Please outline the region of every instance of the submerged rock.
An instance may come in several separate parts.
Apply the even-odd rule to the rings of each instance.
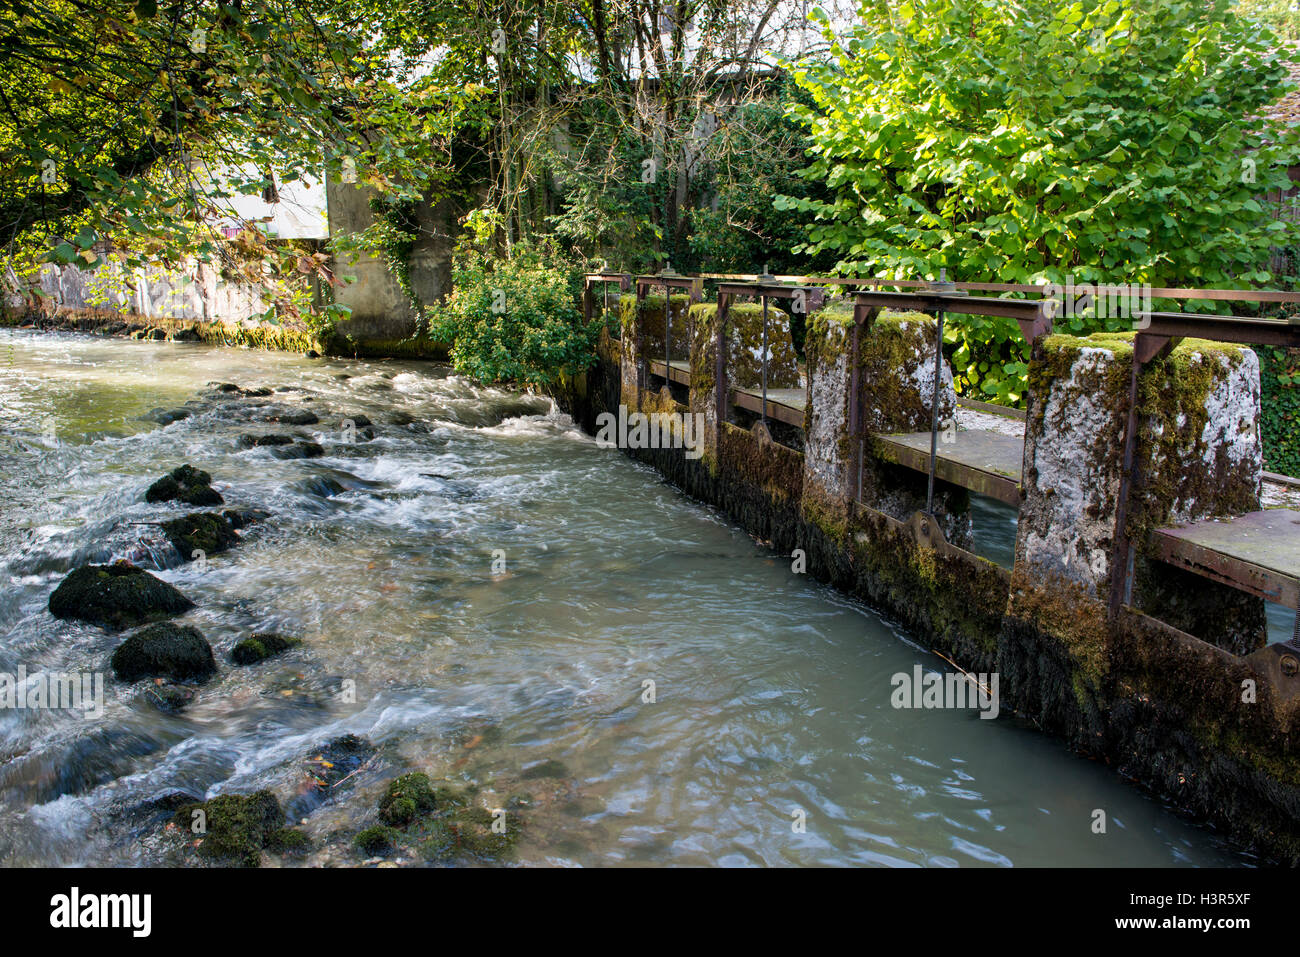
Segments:
[[[433,788],[425,772],[412,772],[394,779],[379,802],[378,815],[382,823],[363,830],[353,840],[357,847],[369,854],[388,854],[400,843],[413,844],[425,859],[445,863],[466,855],[482,861],[495,861],[512,853],[521,831],[521,823],[516,813],[495,812],[472,803],[467,795],[445,788]]]
[[[162,522],[160,526],[170,542],[187,561],[194,557],[197,550],[205,556],[223,552],[239,543],[239,538],[230,522],[220,514],[213,512],[198,512],[188,514],[180,518]]]
[[[131,682],[144,678],[165,678],[177,681],[207,681],[217,670],[212,648],[205,637],[194,627],[162,622],[147,627],[129,636],[112,655],[111,663],[118,680]]]
[[[299,441],[290,446],[272,449],[270,454],[279,459],[291,459],[316,458],[324,455],[324,447],[313,441]]]
[[[555,759],[549,759],[528,768],[520,775],[520,780],[532,780],[549,778],[562,779],[569,777],[569,771],[563,763]]]
[[[166,410],[159,408],[155,408],[139,418],[143,421],[149,421],[164,426],[189,418],[192,414],[192,410],[184,408]]]
[[[108,819],[111,823],[123,825],[137,833],[152,829],[172,818],[180,807],[193,804],[201,801],[201,796],[180,790],[169,790],[149,799],[128,805],[117,804],[109,809]]]
[[[276,407],[267,409],[261,417],[264,421],[274,422],[291,425],[306,425],[315,424],[320,421],[316,414],[307,410],[296,410]]]
[[[349,734],[332,739],[317,751],[311,752],[304,760],[304,772],[295,795],[286,804],[289,820],[297,821],[305,817],[322,804],[343,792],[336,789],[350,778],[377,753],[377,749],[369,741],[356,735]]]
[[[285,652],[302,644],[302,640],[295,637],[289,637],[273,633],[256,633],[242,640],[233,649],[229,658],[235,665],[251,665]]]
[[[225,509],[220,515],[237,531],[266,520],[270,517],[271,513],[265,510],[253,508]]]
[[[120,728],[94,728],[71,743],[53,764],[52,771],[42,784],[37,794],[30,796],[31,803],[44,803],[63,795],[83,794],[99,786],[136,770],[138,759],[156,753],[163,745],[161,741],[143,732]]]
[[[221,505],[225,499],[211,487],[211,474],[188,465],[182,465],[151,485],[145,495],[145,500],[150,503],[177,501],[193,505]]]
[[[284,446],[294,444],[295,436],[287,434],[270,434],[259,436],[248,434],[239,435],[238,444],[243,448]]]
[[[323,498],[328,498],[345,492],[345,487],[336,480],[326,476],[313,476],[295,484],[294,488],[304,493]]]
[[[197,851],[202,857],[253,867],[260,865],[260,850],[273,844],[277,850],[297,841],[286,837],[282,832],[286,830],[284,813],[274,794],[266,789],[250,795],[222,795],[206,801],[184,805],[175,812],[171,822],[186,833],[198,839]]]
[[[147,689],[141,693],[141,699],[159,711],[165,714],[178,714],[191,704],[197,695],[193,688],[169,684],[161,684]]]
[[[50,595],[49,610],[54,617],[64,620],[80,620],[118,629],[134,626],[184,613],[193,608],[194,604],[172,585],[125,561],[119,561],[111,565],[86,565],[72,571]]]

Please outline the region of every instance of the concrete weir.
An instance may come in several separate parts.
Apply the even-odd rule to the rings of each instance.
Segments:
[[[809,314],[801,367],[789,347],[792,309],[697,301],[666,295],[623,295],[617,307],[619,337],[602,333],[595,367],[555,391],[558,404],[594,435],[598,415],[625,410],[703,415],[704,448],[697,458],[678,448],[629,448],[625,453],[654,467],[685,493],[720,510],[779,554],[804,553],[809,573],[901,621],[917,639],[969,672],[998,674],[1003,714],[1013,711],[1271,860],[1300,865],[1300,765],[1291,736],[1300,729],[1300,648],[1267,642],[1264,599],[1293,604],[1294,553],[1300,540],[1300,513],[1281,557],[1250,580],[1241,557],[1203,545],[1214,529],[1277,527],[1282,511],[1261,509],[1260,370],[1250,348],[1176,334],[1153,343],[1154,331],[1076,338],[1034,329],[1025,436],[998,443],[955,425],[956,398],[946,366],[935,376],[936,318],[923,298],[909,311],[900,297],[892,312],[832,305]],[[971,492],[1018,500],[1019,520],[1014,565],[1010,570],[972,553]],[[937,424],[934,489],[929,497],[930,445],[908,438]],[[778,416],[765,401],[792,387]],[[770,364],[758,399],[755,377],[765,355]],[[1126,448],[1131,415],[1136,440]],[[665,346],[665,310],[672,332]]]

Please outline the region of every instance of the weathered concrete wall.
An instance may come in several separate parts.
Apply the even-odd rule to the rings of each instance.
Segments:
[[[32,284],[48,297],[39,305],[42,312],[94,312],[147,319],[170,319],[237,323],[264,312],[268,307],[259,287],[225,281],[213,265],[195,262],[172,269],[157,267],[128,274],[119,263],[111,262],[93,271],[82,270],[74,265],[60,266],[48,264],[41,267]],[[9,310],[23,310],[37,300],[23,292],[31,287],[7,267],[3,277],[4,305]]]
[[[917,639],[966,669],[1000,673],[1002,704],[1190,812],[1219,824],[1239,842],[1277,860],[1300,865],[1300,764],[1291,741],[1300,729],[1300,678],[1284,678],[1271,651],[1239,636],[1190,634],[1181,626],[1207,620],[1196,599],[1239,602],[1233,614],[1248,632],[1255,602],[1139,556],[1133,609],[1110,618],[1106,609],[1132,354],[1131,337],[1050,338],[1038,344],[1033,361],[1021,533],[1013,573],[953,545],[961,530],[950,523],[940,538],[924,514],[901,515],[922,496],[925,477],[868,455],[862,503],[854,502],[853,444],[849,426],[851,328],[842,314],[812,317],[807,348],[810,398],[802,454],[728,423],[717,423],[711,453],[693,462],[674,449],[632,450],[627,453],[654,466],[683,491],[718,508],[780,554],[803,550],[809,573],[899,619]],[[1258,374],[1248,350],[1188,342],[1152,367],[1141,382],[1142,484],[1129,531],[1139,537],[1154,523],[1245,511],[1259,501]],[[864,330],[859,358],[864,420],[874,430],[919,430],[929,426],[928,388],[934,334],[921,317]],[[627,375],[626,337],[621,357],[604,341],[601,360],[580,391],[566,390],[558,399],[584,423],[612,404],[663,408],[663,394],[639,394]],[[715,335],[707,308],[697,307],[690,409],[712,414]],[[962,490],[941,485],[939,501],[955,520],[967,519]]]
[[[355,277],[355,281],[336,290],[335,300],[351,309],[350,317],[339,324],[339,333],[361,340],[402,340],[415,332],[417,318],[414,306],[382,259],[369,253],[338,254],[335,264],[336,275]],[[423,203],[417,205],[414,213],[418,234],[409,258],[408,269],[412,290],[417,300],[426,306],[440,300],[449,292],[454,212],[448,199],[435,204]],[[335,238],[362,232],[375,222],[370,202],[378,194],[372,187],[343,183],[327,178],[326,195],[330,235]]]
[[[355,281],[336,290],[335,300],[351,309],[350,319],[340,324],[340,332],[360,338],[405,338],[414,330],[416,317],[411,303],[383,261],[370,253],[337,254],[334,267],[338,277],[354,277]],[[370,206],[370,200],[378,195],[372,187],[342,183],[327,176],[326,187],[327,213],[331,238],[363,232],[375,222],[375,215]]]

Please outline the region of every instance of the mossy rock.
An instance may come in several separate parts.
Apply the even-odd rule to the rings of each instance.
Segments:
[[[454,832],[457,851],[483,861],[494,861],[513,855],[522,827],[517,815],[505,814],[500,817],[483,807],[471,806],[456,811],[450,817],[447,827]]]
[[[205,681],[216,672],[216,664],[210,644],[196,628],[162,621],[146,627],[128,637],[113,654],[111,663],[118,680],[132,682],[144,678],[163,678],[178,681]]]
[[[225,509],[221,514],[234,530],[241,530],[252,525],[257,524],[269,518],[271,513],[265,510],[253,508]]]
[[[164,714],[178,714],[192,703],[196,695],[194,689],[176,685],[165,684],[147,688],[141,695],[142,699]]]
[[[310,838],[303,832],[292,828],[282,827],[272,832],[267,838],[265,847],[272,852],[285,856],[299,856],[305,853],[311,846]]]
[[[427,775],[422,772],[413,772],[392,781],[379,806],[379,815],[384,824],[369,828],[357,836],[357,845],[369,853],[389,852],[399,842],[413,844],[420,855],[429,861],[446,863],[465,856],[489,863],[512,854],[523,824],[514,813],[499,819],[493,812],[472,803],[467,795],[448,788],[431,788]],[[371,846],[363,846],[363,840]]]
[[[241,448],[286,446],[294,444],[295,439],[294,435],[280,433],[276,434],[268,434],[259,436],[245,433],[239,436],[238,443]]]
[[[120,561],[110,565],[86,565],[72,571],[50,595],[49,610],[53,616],[62,620],[79,620],[117,629],[136,626],[187,612],[194,607],[194,603],[173,586],[128,562]]]
[[[213,512],[197,512],[188,514],[180,518],[162,522],[161,527],[168,540],[180,553],[183,559],[190,560],[196,551],[201,551],[205,556],[223,552],[239,543],[239,538],[231,524],[220,514]]]
[[[354,845],[365,854],[372,856],[379,856],[391,853],[395,848],[400,835],[394,828],[384,825],[374,825],[359,832],[354,839]]]
[[[232,862],[245,866],[259,866],[260,851],[274,840],[277,847],[284,847],[284,813],[274,794],[264,789],[250,795],[221,795],[210,800],[186,805],[177,810],[172,823],[201,841],[197,848],[200,855],[217,861]]]
[[[379,804],[379,818],[387,824],[400,827],[411,824],[419,817],[429,814],[437,808],[437,798],[427,775],[423,772],[412,772],[393,779]]]
[[[146,490],[145,497],[146,502],[153,503],[176,501],[191,505],[206,506],[223,504],[224,498],[211,487],[211,477],[209,473],[196,469],[189,465],[182,465],[154,483]]]
[[[232,650],[230,657],[232,663],[238,665],[251,665],[285,652],[302,644],[301,639],[273,633],[256,633],[239,642]]]

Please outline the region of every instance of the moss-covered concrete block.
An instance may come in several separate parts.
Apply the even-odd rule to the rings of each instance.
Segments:
[[[807,473],[805,482],[806,518],[836,526],[859,480],[854,466],[861,454],[861,501],[903,522],[926,505],[925,476],[876,458],[869,441],[858,447],[858,438],[850,434],[853,379],[853,323],[851,307],[828,307],[812,317],[806,342],[811,403],[805,417]],[[934,394],[934,356],[938,321],[922,313],[893,313],[885,311],[858,332],[857,370],[862,436],[930,430]],[[964,490],[939,482],[933,507],[947,542],[968,548],[973,538],[968,496]],[[945,361],[940,367],[939,413],[941,423],[951,418],[957,405],[951,372]]]
[[[1227,587],[1179,573],[1144,556],[1151,532],[1158,527],[1241,513],[1258,508],[1262,457],[1257,422],[1259,406],[1258,361],[1249,349],[1188,340],[1144,370],[1139,386],[1137,465],[1141,479],[1132,494],[1127,531],[1137,551],[1133,604],[1203,639],[1245,653],[1258,646],[1263,634],[1262,604]],[[1070,583],[1084,602],[1106,602],[1113,575],[1126,570],[1112,568],[1123,467],[1123,454],[1134,351],[1132,333],[1047,337],[1037,347],[1031,366],[1022,509],[1017,540],[1017,573],[1030,587],[1045,588],[1047,582]],[[1053,619],[1064,622],[1085,612],[1073,607],[1059,609]],[[1228,606],[1230,615],[1208,613]]]

